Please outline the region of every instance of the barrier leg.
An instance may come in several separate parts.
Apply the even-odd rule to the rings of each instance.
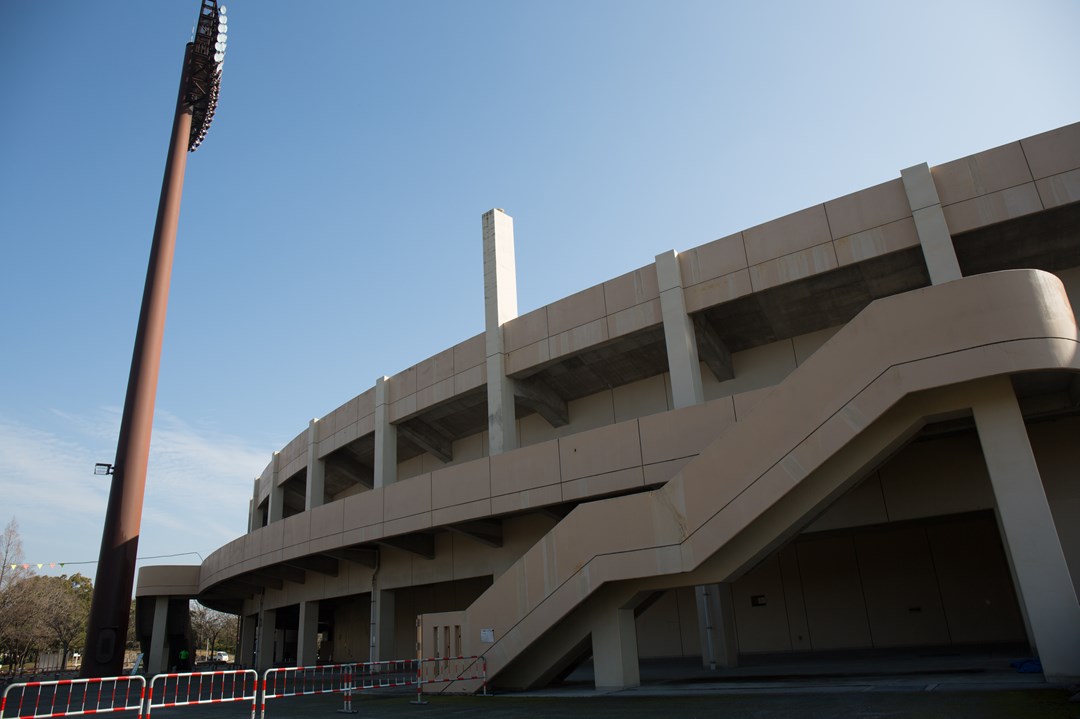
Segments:
[[[358,713],[353,709],[352,702],[352,694],[354,686],[354,674],[344,674],[343,701],[343,708],[336,713],[342,713],[349,714]]]
[[[428,703],[422,697],[423,688],[422,667],[422,662],[418,662],[417,667],[417,679],[416,683],[417,689],[417,695],[415,700],[409,703],[417,705],[425,705]]]

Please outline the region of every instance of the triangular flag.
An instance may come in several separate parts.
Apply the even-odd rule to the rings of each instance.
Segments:
[[[38,569],[41,569],[43,567],[43,563],[38,563],[37,565]]]
[[[49,564],[50,568],[55,569],[56,565],[55,563],[51,563]]]
[[[65,563],[60,563],[59,565],[62,569],[65,565]]]
[[[27,563],[25,563],[21,566],[25,569],[29,569],[29,566],[31,566]]]

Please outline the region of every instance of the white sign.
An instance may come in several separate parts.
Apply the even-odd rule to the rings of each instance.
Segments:
[[[480,638],[481,642],[488,643],[494,643],[494,628],[482,628],[480,631]]]

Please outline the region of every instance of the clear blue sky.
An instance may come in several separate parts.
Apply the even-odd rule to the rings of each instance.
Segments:
[[[252,483],[272,454],[308,425],[374,383],[483,330],[480,214],[499,206],[515,217],[520,311],[524,312],[648,263],[665,249],[684,249],[897,176],[904,166],[945,161],[1079,120],[1080,4],[1072,0],[1016,2],[634,2],[629,0],[405,2],[238,0],[229,4],[230,34],[219,110],[205,144],[189,158],[158,397],[140,554],[207,553],[243,532]],[[16,516],[30,563],[96,560],[108,484],[91,467],[112,461],[183,51],[199,6],[197,0],[112,3],[68,0],[7,5],[0,54],[0,243],[4,278],[0,285],[0,524]]]

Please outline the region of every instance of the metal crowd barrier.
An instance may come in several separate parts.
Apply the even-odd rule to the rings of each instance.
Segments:
[[[416,704],[425,704],[422,697],[426,685],[479,681],[479,689],[487,695],[486,660],[481,656],[400,660],[268,669],[264,672],[261,682],[258,673],[252,669],[158,674],[148,681],[140,675],[21,683],[8,685],[0,701],[0,719],[55,719],[59,717],[126,711],[136,711],[138,719],[149,719],[153,709],[247,701],[251,701],[251,719],[265,719],[267,700],[287,697],[334,693],[344,694],[343,713],[356,713],[352,707],[353,692],[386,688],[416,686]]]
[[[259,686],[258,672],[249,669],[202,672],[159,674],[152,677],[147,694],[145,717],[149,719],[153,708],[168,708],[195,705],[215,704],[251,700],[251,719],[255,719]]]
[[[425,704],[422,695],[426,685],[473,681],[479,680],[480,684],[479,688],[483,695],[487,694],[486,657],[475,655],[474,656],[438,657],[416,660],[417,668],[417,696],[414,704]]]
[[[260,718],[264,719],[266,714],[266,704],[268,700],[286,697],[333,693],[341,693],[345,695],[343,711],[351,713],[351,696],[355,664],[335,664],[300,667],[274,668],[264,671],[262,682],[262,699],[260,711]]]
[[[343,693],[343,706],[340,713],[355,713],[352,704],[353,692],[359,691],[406,686],[413,686],[417,675],[417,660],[390,660],[373,662],[266,669],[263,676],[263,694],[260,719],[265,719],[267,700],[279,698],[318,694]]]
[[[143,676],[129,676],[16,683],[7,687],[0,702],[0,719],[37,719],[127,711],[136,711],[141,719],[147,683]]]

